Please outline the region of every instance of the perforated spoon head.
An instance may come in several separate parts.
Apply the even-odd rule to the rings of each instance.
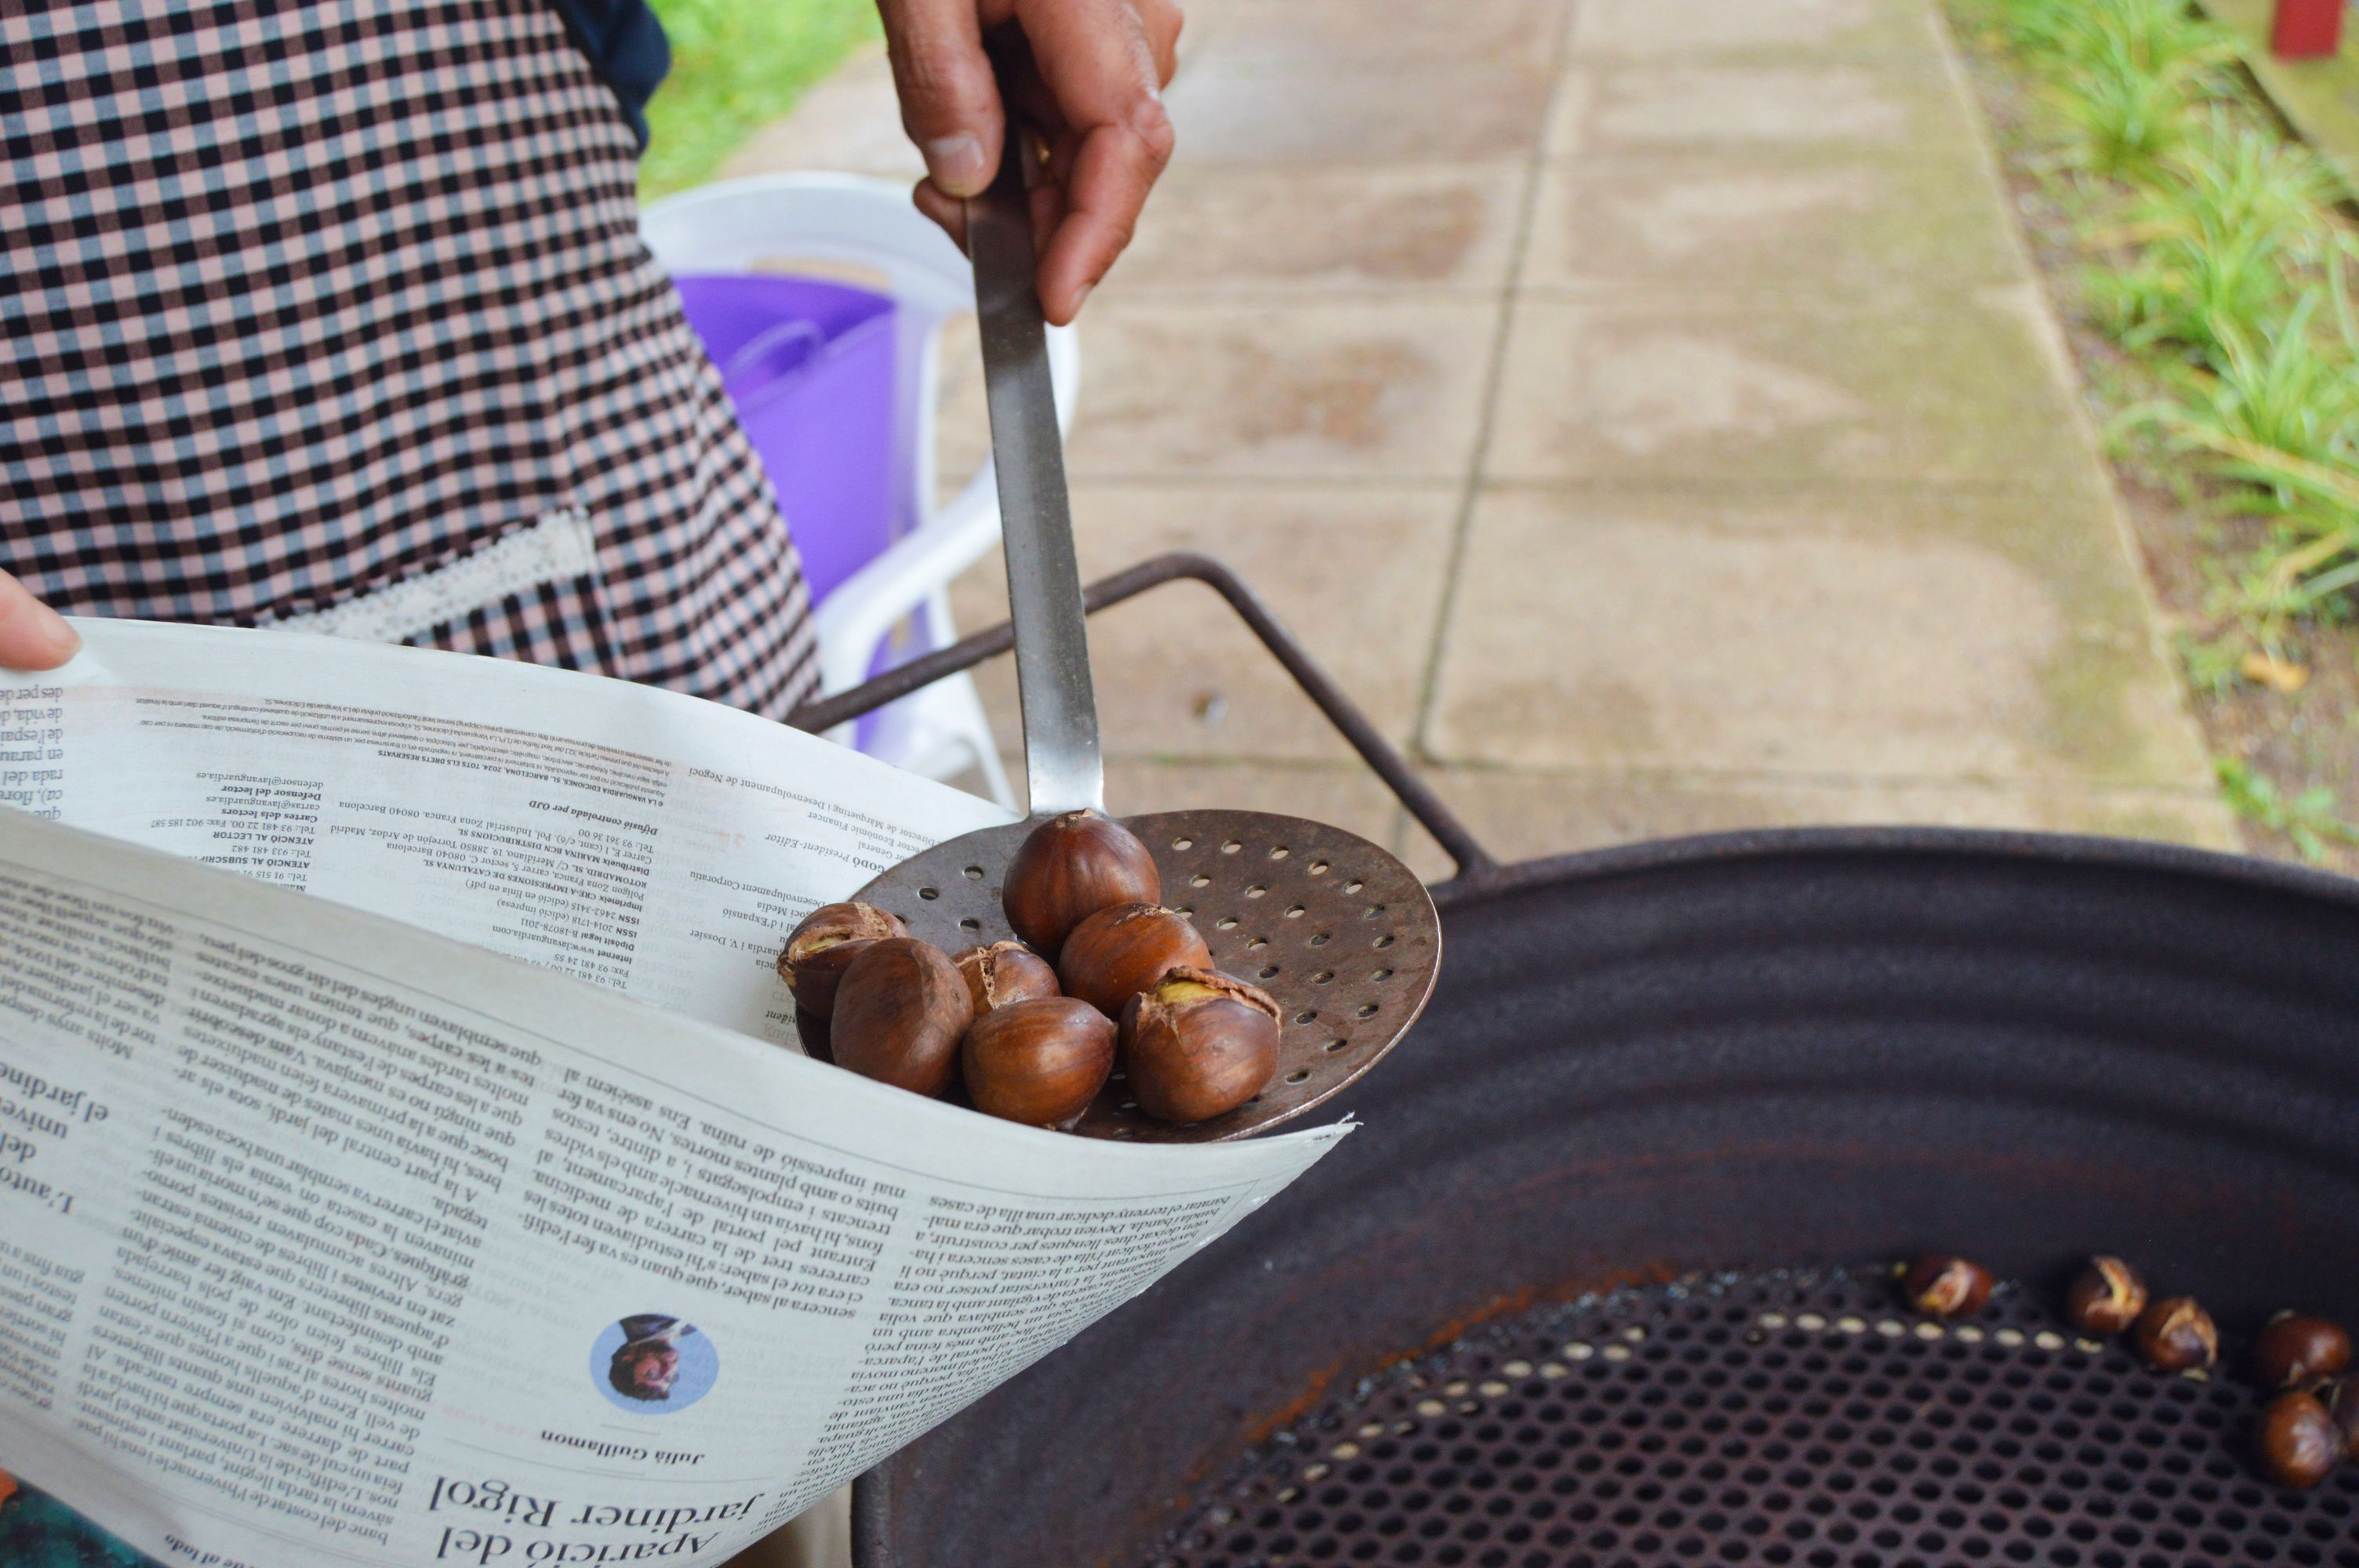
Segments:
[[[1205,939],[1217,968],[1267,990],[1281,1005],[1279,1061],[1270,1083],[1254,1101],[1217,1118],[1182,1127],[1158,1121],[1139,1109],[1118,1070],[1073,1130],[1083,1136],[1158,1143],[1217,1141],[1244,1137],[1296,1118],[1336,1094],[1380,1061],[1422,1012],[1437,978],[1441,939],[1436,910],[1421,881],[1396,857],[1352,833],[1305,819],[1247,811],[1200,810],[1149,814],[1123,819],[1151,850],[1161,877],[1164,903],[1189,916]],[[913,935],[951,952],[1014,937],[1002,908],[1003,874],[1038,818],[950,839],[889,870],[853,896],[903,918]]]

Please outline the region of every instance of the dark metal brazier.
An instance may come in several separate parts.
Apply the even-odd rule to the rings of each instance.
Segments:
[[[2137,1259],[2160,1286],[2201,1296],[2234,1336],[2284,1303],[2359,1321],[2359,884],[2287,867],[2148,844],[1943,830],[1801,830],[1655,844],[1505,868],[1491,864],[1436,801],[1405,795],[1465,868],[1438,890],[1450,957],[1426,1019],[1381,1069],[1334,1104],[1365,1124],[1284,1196],[1114,1316],[871,1473],[858,1487],[854,1534],[863,1568],[1036,1568],[1134,1559],[1234,1457],[1333,1390],[1498,1314],[1634,1279],[1888,1260],[1938,1247],[2042,1285],[2096,1249]],[[1343,726],[1381,773],[1408,773],[1372,733]],[[2287,1560],[2339,1563],[2359,1554],[2358,1523],[2338,1548],[2301,1548]],[[1139,568],[1128,579],[1219,574],[1206,562]]]

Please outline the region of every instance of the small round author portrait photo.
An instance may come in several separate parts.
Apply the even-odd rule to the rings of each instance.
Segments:
[[[612,1404],[634,1414],[666,1414],[690,1407],[704,1396],[718,1379],[718,1356],[710,1338],[686,1321],[668,1314],[645,1314],[627,1316],[607,1325],[593,1343],[590,1368],[597,1388]]]

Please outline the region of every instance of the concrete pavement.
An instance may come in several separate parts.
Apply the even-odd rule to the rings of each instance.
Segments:
[[[1256,584],[1495,850],[1513,858],[1654,836],[1768,824],[1908,821],[2097,830],[2234,847],[2052,320],[2014,233],[1977,114],[1930,0],[1193,0],[1181,74],[1168,95],[1182,149],[1136,241],[1083,319],[1084,394],[1070,452],[1084,571],[1094,574],[1179,545],[1223,556]],[[1399,848],[1432,875],[1447,864],[1210,596],[1180,586],[1093,622],[1115,810],[1225,804],[1320,815]],[[744,150],[727,172],[836,167],[915,178],[881,59],[861,58]],[[972,348],[948,358],[953,473],[982,447]],[[1005,614],[995,561],[962,580],[954,602],[967,626]],[[1003,663],[983,685],[1012,748],[1013,680]]]

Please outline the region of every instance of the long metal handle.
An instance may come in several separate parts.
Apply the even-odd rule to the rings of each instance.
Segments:
[[[1038,298],[1022,135],[1011,123],[1000,174],[986,194],[966,203],[967,232],[976,283],[979,324],[1009,590],[1031,811],[1037,817],[1103,806],[1103,775],[1082,598],[1041,307]]]

